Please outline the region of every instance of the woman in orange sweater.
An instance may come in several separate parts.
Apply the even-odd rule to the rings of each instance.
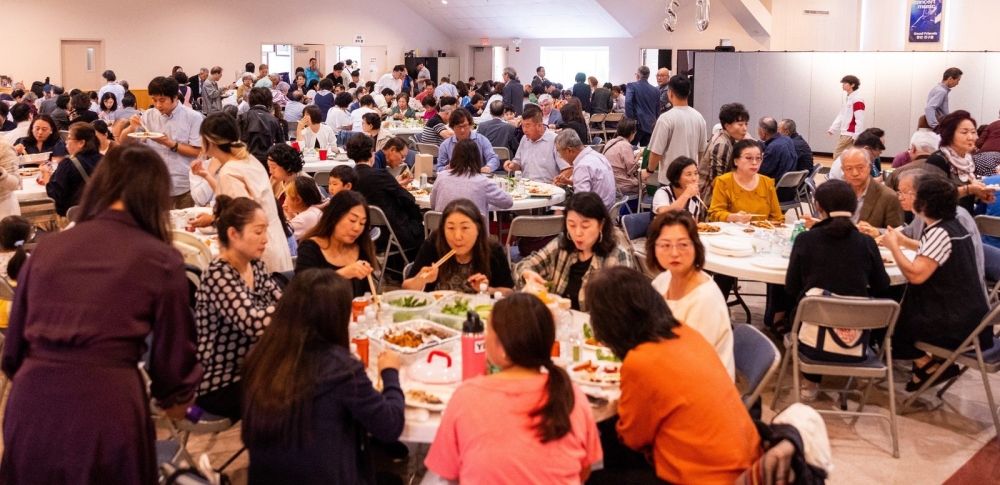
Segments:
[[[762,455],[760,436],[726,369],[709,343],[694,329],[675,320],[663,299],[642,274],[632,269],[617,267],[608,269],[594,276],[585,291],[595,337],[622,359],[619,417],[616,427],[620,443],[647,456],[654,463],[656,476],[671,483],[698,484],[734,484]],[[610,471],[615,470],[614,453],[605,444],[605,466]]]

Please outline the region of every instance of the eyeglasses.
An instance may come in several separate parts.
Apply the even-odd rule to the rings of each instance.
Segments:
[[[472,128],[471,127],[471,125],[467,123],[463,123],[465,124],[457,125],[453,128],[456,129],[461,129],[463,130]]]
[[[693,247],[693,242],[689,241],[682,241],[675,244],[667,242],[659,242],[655,244],[655,249],[661,251],[668,252],[675,248],[680,252],[685,252],[690,251]]]
[[[915,196],[915,192],[913,191],[907,191],[900,190],[898,193],[899,198],[907,197],[911,198]]]
[[[755,156],[757,157],[749,156],[741,156],[740,159],[743,160],[750,162],[759,163],[757,164],[762,163],[762,156]]]

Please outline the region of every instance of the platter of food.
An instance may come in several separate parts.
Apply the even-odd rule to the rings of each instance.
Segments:
[[[785,227],[785,224],[777,222],[772,222],[764,220],[765,221],[754,221],[750,222],[750,227],[756,228],[772,230]]]
[[[707,223],[697,223],[697,230],[699,234],[717,234],[721,232],[722,228],[716,225],[711,224]]]
[[[27,167],[18,169],[18,175],[26,178],[35,177],[40,174],[40,168],[34,167]]]
[[[551,196],[554,192],[553,186],[547,184],[529,183],[526,187],[526,193],[530,196],[546,197]]]
[[[404,391],[405,404],[410,407],[426,409],[433,412],[439,412],[444,411],[452,394],[452,389],[440,388],[423,387],[419,388],[411,387]]]
[[[386,347],[401,354],[410,355],[415,354],[427,349],[459,340],[460,335],[458,331],[427,320],[418,319],[403,323],[379,327],[370,331],[369,336]]]
[[[153,139],[160,138],[166,135],[162,133],[152,132],[134,132],[127,135],[133,138],[144,139]]]
[[[616,388],[620,386],[621,382],[621,373],[620,375],[621,364],[617,363],[603,362],[596,362],[588,360],[581,363],[572,365],[567,370],[572,381],[580,385],[589,386],[595,386],[603,388]]]

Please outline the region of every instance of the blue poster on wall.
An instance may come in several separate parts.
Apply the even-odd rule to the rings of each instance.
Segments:
[[[941,24],[943,13],[942,0],[912,0],[910,15],[909,42],[939,42],[941,39]]]

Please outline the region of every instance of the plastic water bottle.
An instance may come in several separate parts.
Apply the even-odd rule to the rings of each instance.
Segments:
[[[793,243],[798,235],[806,231],[805,222],[800,220],[795,222],[792,232],[791,237],[791,242]]]
[[[574,351],[571,339],[573,333],[573,318],[571,310],[571,301],[567,298],[561,298],[558,302],[557,339],[561,342],[560,347],[560,357],[568,360],[573,358]],[[579,348],[575,352],[579,357]]]
[[[503,296],[502,292],[498,291],[496,291],[493,296],[493,299],[494,301],[498,301],[502,299],[504,297]]]
[[[479,286],[479,291],[477,296],[485,297],[484,298],[484,299],[489,300],[490,296],[488,293],[488,287],[487,283],[481,283]]]
[[[364,315],[360,315],[357,322],[349,324],[349,331],[351,338],[351,343],[356,346],[358,358],[367,369],[369,363],[369,338],[367,334],[368,326],[368,320]]]

